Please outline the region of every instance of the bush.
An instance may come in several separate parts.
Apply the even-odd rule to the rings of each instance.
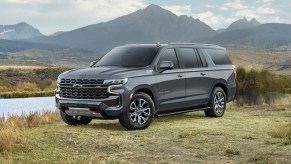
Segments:
[[[272,74],[267,70],[262,70],[260,71],[253,69],[247,71],[245,68],[240,67],[238,68],[237,69],[237,87],[238,91],[242,92],[261,93],[265,93],[275,91],[283,92],[286,91],[286,88],[291,88],[291,78],[281,76]]]

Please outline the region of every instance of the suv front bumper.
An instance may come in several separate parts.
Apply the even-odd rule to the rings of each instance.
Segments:
[[[57,108],[69,115],[74,116],[84,116],[94,118],[105,118],[103,119],[110,118],[116,118],[118,115],[126,110],[126,105],[122,101],[121,95],[111,96],[105,99],[72,99],[64,98],[60,97],[58,93],[57,92],[55,96],[56,102],[56,104]]]

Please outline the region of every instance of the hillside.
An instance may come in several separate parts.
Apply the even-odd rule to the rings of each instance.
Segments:
[[[291,51],[267,51],[257,50],[259,51],[245,49],[241,48],[227,47],[228,52],[231,59],[233,63],[234,64],[238,67],[243,67],[248,69],[252,69],[252,68],[260,70],[261,69],[266,69],[270,71],[275,74],[282,75],[287,75],[291,76]]]
[[[225,32],[228,31],[238,30],[252,28],[256,27],[262,24],[259,22],[254,18],[249,21],[245,18],[242,19],[240,19],[234,22],[228,26],[225,30]]]
[[[31,38],[35,37],[42,36],[42,35],[39,30],[35,28],[31,25],[28,24],[24,22],[19,23],[14,25],[0,25],[0,39],[6,39],[10,40],[23,39]]]
[[[183,16],[178,16],[156,5],[151,5],[143,9],[108,22],[91,25],[82,28],[67,32],[65,32],[57,36],[40,37],[32,39],[29,41],[56,44],[71,47],[81,48],[103,53],[116,46],[131,43],[136,43],[179,42],[184,42],[193,39],[199,40],[199,38],[210,37],[216,35],[216,32],[207,25],[199,20],[191,17]]]
[[[231,46],[244,47],[256,49],[264,49],[271,50],[276,49],[282,46],[287,46],[287,49],[291,49],[290,47],[291,43],[291,26],[290,24],[268,23],[269,24],[265,24],[252,28],[244,29],[229,31],[221,33],[213,37],[204,40],[204,42],[218,44],[226,46]]]
[[[90,62],[99,58],[101,54],[98,54],[87,50],[70,48],[62,46],[52,45],[54,44],[34,43],[22,41],[6,40],[0,40],[0,59],[9,59],[25,61],[30,61],[32,60],[51,65],[65,66],[72,67],[83,67],[88,66]]]

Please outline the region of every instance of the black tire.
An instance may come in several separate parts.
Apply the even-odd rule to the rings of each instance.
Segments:
[[[147,128],[151,123],[154,117],[155,105],[153,101],[149,95],[145,93],[141,92],[139,92],[134,95],[131,99],[129,108],[123,113],[119,115],[119,121],[122,126],[129,130],[141,130]]]
[[[81,125],[88,125],[92,120],[92,119],[80,116],[70,116],[65,113],[66,112],[60,111],[60,113],[61,117],[66,124],[74,126]]]
[[[213,90],[209,104],[210,109],[205,110],[204,112],[207,118],[208,117],[222,117],[224,114],[226,107],[226,95],[224,91],[221,87],[217,87]]]

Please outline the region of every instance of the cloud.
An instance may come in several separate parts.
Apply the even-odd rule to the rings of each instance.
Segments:
[[[248,8],[247,6],[242,5],[241,0],[231,0],[227,1],[227,2],[223,4],[221,8],[226,9],[233,9],[238,10]]]
[[[195,18],[197,18],[206,23],[209,25],[213,25],[214,26],[223,24],[227,24],[231,23],[237,19],[233,18],[226,18],[222,16],[215,15],[215,14],[209,11],[205,11],[207,12],[204,12],[192,15]]]
[[[273,14],[277,11],[274,9],[273,9],[266,7],[256,7],[258,8],[247,9],[243,9],[236,12],[235,15],[241,17],[253,18],[255,17],[257,18],[263,15]]]
[[[0,7],[1,15],[5,15],[5,17],[1,17],[1,23],[5,22],[5,24],[13,24],[24,21],[29,23],[40,29],[46,34],[52,33],[56,31],[65,31],[70,30],[81,27],[86,25],[93,24],[103,21],[107,21],[123,15],[125,15],[147,6],[142,0],[98,0],[66,0],[62,1],[58,0],[4,0],[0,2]]]
[[[257,0],[256,3],[261,3],[274,2],[274,0]]]
[[[191,5],[184,5],[180,6],[178,5],[175,5],[171,6],[162,6],[163,8],[170,11],[179,16],[182,15],[189,15],[191,12]]]

